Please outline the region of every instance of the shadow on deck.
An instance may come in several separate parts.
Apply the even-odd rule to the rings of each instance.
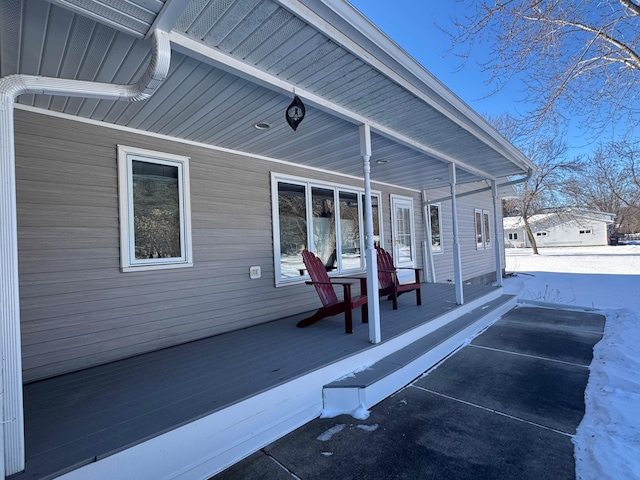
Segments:
[[[15,480],[53,478],[195,421],[354,355],[377,348],[368,341],[368,326],[361,323],[358,310],[354,315],[354,335],[345,334],[343,316],[337,315],[304,329],[295,328],[296,323],[307,315],[299,315],[177,346],[25,385],[24,392],[26,446],[26,470],[8,478]],[[400,297],[399,310],[393,311],[389,301],[381,300],[382,344],[416,327],[461,307],[455,304],[454,286],[446,284],[423,284],[423,306],[416,306],[413,294]],[[490,286],[464,285],[465,304],[495,293],[498,289]]]

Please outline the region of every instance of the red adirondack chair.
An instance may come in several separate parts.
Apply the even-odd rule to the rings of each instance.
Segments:
[[[416,297],[417,305],[421,305],[421,294],[420,273],[422,269],[409,267],[395,267],[391,255],[386,251],[380,247],[376,247],[377,253],[378,276],[379,284],[379,289],[380,295],[388,295],[388,299],[393,300],[393,309],[396,310],[398,309],[397,297],[403,293],[410,291],[416,291]],[[400,283],[398,279],[397,269],[406,269],[415,271],[415,283]]]
[[[340,279],[331,279],[328,275],[324,264],[317,256],[305,249],[302,253],[305,265],[311,279],[305,284],[313,285],[317,292],[323,305],[315,314],[297,323],[297,327],[306,327],[324,318],[342,313],[345,313],[345,333],[353,333],[352,310],[361,306],[362,323],[368,323],[368,314],[366,290],[366,279],[360,279],[361,293],[358,297],[352,298],[351,287],[355,282],[347,281]],[[333,285],[342,285],[343,289],[343,300],[339,300],[334,289]]]

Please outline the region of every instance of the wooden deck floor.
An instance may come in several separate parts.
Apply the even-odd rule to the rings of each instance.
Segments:
[[[8,478],[15,480],[52,478],[62,473],[99,459],[185,424],[312,371],[374,346],[368,342],[368,325],[360,323],[359,313],[354,313],[354,335],[344,334],[343,315],[327,319],[305,329],[295,328],[295,323],[306,315],[291,317],[45,380],[25,385],[24,390],[26,449],[26,470]],[[400,309],[394,312],[389,301],[381,300],[381,325],[383,342],[456,308],[454,286],[446,284],[424,284],[423,289],[423,306],[417,307],[412,292],[399,298]],[[465,302],[469,302],[495,291],[495,286],[464,285]]]

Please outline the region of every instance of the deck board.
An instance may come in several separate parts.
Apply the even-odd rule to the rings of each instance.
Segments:
[[[368,326],[361,323],[359,308],[354,314],[354,335],[343,334],[343,315],[326,319],[304,329],[295,328],[295,324],[306,315],[299,315],[177,346],[25,385],[24,389],[26,461],[26,471],[12,476],[10,480],[45,479],[77,465],[93,461],[217,411],[242,400],[373,346],[368,340]],[[381,326],[383,342],[455,308],[455,286],[446,284],[423,284],[423,306],[415,306],[415,297],[411,294],[400,296],[398,311],[392,310],[390,301],[381,300]],[[465,300],[470,301],[494,291],[495,287],[464,285]]]

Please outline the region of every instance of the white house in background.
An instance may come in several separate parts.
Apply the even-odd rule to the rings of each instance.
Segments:
[[[594,246],[607,245],[610,228],[615,222],[615,214],[603,212],[580,210],[566,210],[568,211],[533,215],[528,219],[538,247],[581,246]],[[531,243],[526,233],[522,217],[505,217],[503,220],[505,247],[510,248],[519,248],[530,247]]]

